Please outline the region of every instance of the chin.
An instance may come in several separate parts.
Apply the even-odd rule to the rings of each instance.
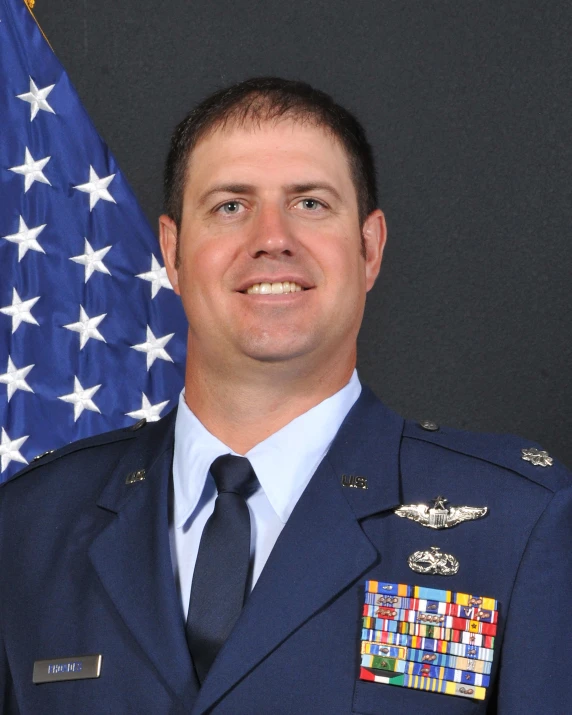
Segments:
[[[299,335],[297,340],[291,338],[278,341],[274,339],[249,340],[247,345],[243,345],[243,352],[249,357],[259,362],[270,363],[277,363],[295,359],[300,357],[312,351],[313,346],[310,340],[301,341]]]

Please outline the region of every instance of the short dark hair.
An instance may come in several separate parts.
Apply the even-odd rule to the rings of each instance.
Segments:
[[[261,77],[249,79],[216,92],[205,99],[184,118],[174,130],[164,172],[164,212],[181,228],[183,196],[191,152],[202,137],[214,130],[231,122],[242,125],[248,122],[261,123],[292,116],[296,121],[309,122],[327,129],[342,145],[347,153],[353,182],[356,190],[360,225],[364,223],[366,217],[377,208],[377,192],[375,168],[372,149],[366,138],[365,131],[357,119],[347,110],[334,102],[330,96],[304,82],[272,77]]]

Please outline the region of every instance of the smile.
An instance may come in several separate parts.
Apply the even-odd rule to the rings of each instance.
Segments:
[[[308,290],[297,283],[288,281],[282,282],[268,282],[256,283],[248,287],[244,292],[250,295],[255,294],[268,295],[273,294],[278,295],[303,291]]]

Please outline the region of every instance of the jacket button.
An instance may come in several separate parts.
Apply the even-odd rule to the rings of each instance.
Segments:
[[[439,429],[439,425],[432,421],[428,420],[423,420],[418,423],[421,428],[427,431],[438,431]]]

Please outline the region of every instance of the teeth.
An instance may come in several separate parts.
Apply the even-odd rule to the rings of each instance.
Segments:
[[[267,282],[258,283],[251,285],[246,291],[247,294],[283,294],[293,292],[300,292],[303,290],[302,286],[294,282],[285,281],[283,282],[275,282],[271,283]]]

